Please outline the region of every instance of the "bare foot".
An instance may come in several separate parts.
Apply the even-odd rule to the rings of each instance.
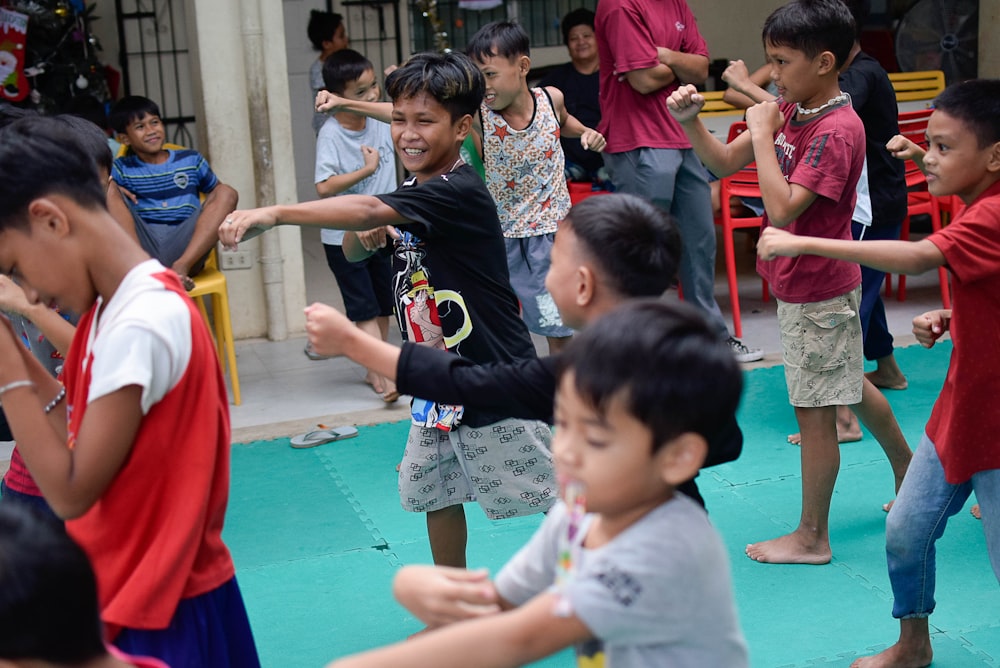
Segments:
[[[882,505],[882,508],[884,512],[888,513],[891,509],[894,503],[894,500],[889,502]]]
[[[747,545],[745,552],[750,559],[763,563],[823,565],[830,562],[832,554],[828,541],[818,542],[804,536],[799,530],[771,540]]]
[[[856,420],[852,430],[843,430],[839,421],[838,422],[837,429],[838,443],[856,442],[862,440],[863,435]],[[787,442],[794,445],[801,445],[801,433],[794,433],[787,436]]]
[[[876,655],[859,658],[851,664],[851,668],[923,668],[930,665],[932,661],[932,651],[929,643],[920,650],[903,647],[898,643]]]
[[[372,387],[374,392],[379,395],[383,395],[386,391],[383,378],[379,375],[369,371],[365,379],[365,383]]]
[[[980,506],[978,503],[971,506],[970,512],[975,519],[982,520]]]
[[[881,389],[904,390],[908,388],[908,382],[905,376],[900,373],[892,373],[880,368],[865,373],[865,376],[872,384]]]

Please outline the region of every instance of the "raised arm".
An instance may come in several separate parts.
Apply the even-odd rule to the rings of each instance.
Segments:
[[[351,231],[362,231],[385,225],[399,224],[406,221],[397,211],[374,196],[362,195],[344,195],[339,197],[286,205],[277,205],[255,209],[232,211],[225,219],[219,230],[219,238],[225,248],[233,250],[253,227],[265,230],[277,225],[320,226]]]
[[[730,86],[724,92],[723,100],[732,105],[744,109],[761,102],[772,101],[777,99],[765,89],[771,79],[770,66],[765,64],[750,75],[744,61],[738,60],[730,61],[721,78]]]
[[[912,160],[922,172],[926,172],[923,160],[926,151],[917,144],[901,135],[895,135],[886,143],[886,148],[894,158],[905,160]]]
[[[753,150],[750,144],[749,133],[743,133],[732,142],[725,144],[716,139],[699,120],[698,115],[705,103],[704,98],[693,85],[685,85],[674,91],[666,100],[667,107],[674,119],[678,121],[698,156],[709,170],[718,177],[728,176],[748,164],[753,158]]]
[[[317,112],[333,114],[342,111],[351,111],[387,123],[391,123],[392,102],[370,102],[345,98],[336,95],[326,90],[322,90],[317,93],[315,108]]]
[[[926,239],[914,242],[893,240],[871,240],[861,243],[850,240],[842,240],[796,235],[773,227],[763,230],[758,246],[758,256],[764,260],[772,260],[778,256],[794,257],[808,254],[853,262],[882,271],[909,275],[918,274],[945,265],[945,257],[933,242]]]
[[[0,275],[0,309],[19,314],[33,323],[62,356],[66,356],[76,328],[68,322],[56,311],[41,303],[32,303],[28,300],[24,290],[5,275]]]

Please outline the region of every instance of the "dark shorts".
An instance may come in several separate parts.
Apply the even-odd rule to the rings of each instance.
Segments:
[[[347,260],[340,245],[323,244],[328,264],[335,277],[342,296],[347,317],[354,323],[368,321],[380,316],[393,316],[393,304],[391,284],[391,251],[386,248],[359,262],[352,262]]]
[[[210,666],[214,668],[259,668],[260,664],[241,593],[234,577],[219,587],[204,594],[181,600],[168,628],[157,630],[123,629],[112,643],[122,651],[130,655],[155,657],[170,666]]]

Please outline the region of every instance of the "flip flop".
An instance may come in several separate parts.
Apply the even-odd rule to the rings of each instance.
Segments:
[[[335,441],[352,438],[358,436],[358,430],[352,426],[342,426],[340,427],[326,428],[301,434],[292,438],[290,442],[290,447],[300,449],[313,447]]]

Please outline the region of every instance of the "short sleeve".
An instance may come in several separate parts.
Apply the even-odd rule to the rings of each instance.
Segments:
[[[951,272],[963,283],[971,283],[982,279],[996,276],[1000,269],[1000,203],[988,202],[965,210],[958,219],[932,235],[928,238],[941,251]]]
[[[560,501],[555,504],[547,514],[542,524],[526,545],[519,550],[500,571],[495,579],[495,585],[500,597],[516,606],[522,605],[535,596],[545,591],[555,583],[555,569],[558,557],[558,537],[565,526],[566,514],[565,505]]]
[[[210,193],[217,187],[219,180],[210,167],[209,163],[203,156],[199,156],[200,159],[198,165],[199,192],[204,193]]]
[[[190,313],[177,294],[167,292],[147,296],[158,303],[144,305],[147,314],[154,314],[155,322],[126,318],[115,322],[96,339],[93,351],[93,363],[91,371],[91,383],[88,390],[88,403],[130,385],[138,385],[143,388],[141,402],[144,415],[181,380],[190,360],[192,347]]]
[[[603,26],[608,34],[606,41],[613,49],[612,56],[615,72],[622,73],[654,67],[659,63],[657,48],[648,24],[637,10],[631,7],[619,7],[610,11]]]

